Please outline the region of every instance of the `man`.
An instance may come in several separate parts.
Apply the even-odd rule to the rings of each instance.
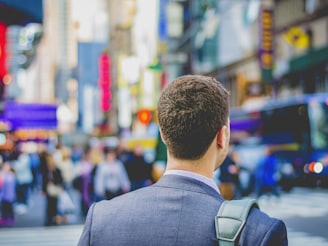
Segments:
[[[214,219],[223,200],[213,179],[214,170],[218,168],[225,158],[228,152],[230,135],[229,118],[228,93],[219,82],[212,78],[198,75],[186,75],[178,78],[167,86],[163,91],[158,102],[158,116],[161,135],[163,140],[167,147],[167,166],[164,175],[153,185],[123,195],[109,201],[103,201],[92,205],[89,210],[84,229],[80,239],[79,245],[176,245],[217,245]],[[249,217],[240,237],[239,245],[287,245],[287,237],[286,228],[283,222],[269,217],[254,207],[250,213]]]

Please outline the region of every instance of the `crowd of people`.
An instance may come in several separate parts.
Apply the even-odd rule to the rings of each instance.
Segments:
[[[1,152],[0,177],[0,226],[13,226],[15,221],[15,213],[23,214],[27,211],[30,192],[41,192],[45,200],[45,225],[53,225],[67,223],[67,214],[74,212],[73,209],[79,209],[82,219],[84,219],[92,203],[105,199],[109,200],[117,196],[152,184],[156,178],[154,165],[146,160],[142,146],[137,144],[131,151],[124,140],[120,140],[119,144],[114,147],[89,145],[82,149],[75,149],[59,145],[52,151],[48,150],[46,145],[40,144],[37,151],[30,151],[19,145],[14,151]],[[238,154],[231,145],[228,155],[214,177],[217,182],[221,194],[226,200],[237,199],[250,194],[241,185],[239,175],[242,168]],[[257,198],[269,192],[279,199],[279,189],[277,173],[277,163],[268,148],[267,154],[257,166],[256,171],[252,174],[253,184],[252,192]],[[69,200],[73,190],[77,192],[80,199],[79,207],[77,208],[62,201],[64,194]]]
[[[95,147],[90,145],[78,151],[68,147],[59,145],[52,151],[48,150],[46,145],[40,144],[37,152],[24,149],[23,145],[10,152],[2,152],[1,156],[0,173],[0,226],[15,226],[15,213],[25,214],[28,207],[30,192],[41,192],[45,200],[44,225],[54,225],[67,223],[67,214],[77,211],[71,211],[77,209],[84,220],[92,203],[102,200],[108,200],[119,195],[150,185],[154,182],[154,165],[146,160],[142,146],[137,144],[133,150],[129,149],[126,142],[121,140],[116,147],[100,146]],[[222,196],[227,200],[236,199],[248,194],[240,184],[239,175],[242,168],[240,162],[238,154],[232,146],[224,162],[215,174],[218,186]],[[258,198],[268,192],[279,198],[279,191],[276,160],[269,150],[262,161],[257,165],[256,172],[252,174],[253,180],[253,194]],[[64,194],[69,200],[73,191],[77,192],[80,199],[79,207],[65,203],[62,198]]]
[[[147,186],[153,183],[152,164],[145,158],[142,146],[137,144],[133,150],[128,149],[126,142],[122,141],[116,146],[108,146],[102,145],[94,146],[88,145],[83,148],[76,149],[65,146],[58,145],[52,151],[44,144],[38,145],[38,149],[33,151],[25,149],[23,145],[19,145],[12,151],[5,151],[1,152],[0,173],[0,227],[10,227],[15,225],[15,213],[23,214],[27,212],[31,192],[40,192],[45,199],[44,226],[63,224],[67,223],[68,214],[79,212],[83,220],[90,206],[94,202],[106,199],[110,199],[121,194]],[[78,194],[80,201],[79,206],[73,206],[72,193]]]

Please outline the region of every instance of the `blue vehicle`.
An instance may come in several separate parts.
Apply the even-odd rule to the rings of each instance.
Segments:
[[[250,174],[255,171],[256,164],[262,156],[263,149],[269,146],[274,152],[276,157],[279,161],[280,169],[280,182],[283,188],[288,190],[295,186],[313,186],[328,187],[328,94],[309,94],[296,97],[292,97],[285,99],[270,100],[260,105],[259,104],[252,108],[232,108],[230,115],[231,141],[239,155],[242,161],[241,165],[244,170],[248,170]],[[250,186],[252,182],[248,182],[245,186]]]

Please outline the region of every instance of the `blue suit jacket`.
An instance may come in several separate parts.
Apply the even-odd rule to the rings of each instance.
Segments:
[[[214,189],[202,182],[186,177],[175,175],[165,175],[154,185],[131,192],[108,201],[102,201],[94,204],[90,207],[82,234],[79,241],[79,245],[138,245],[142,246],[149,245],[174,245],[178,246],[185,245],[217,245],[214,220],[223,199]],[[274,246],[287,245],[287,234],[285,225],[282,221],[269,217],[254,207],[250,213],[248,220],[240,236],[239,245],[248,245],[252,246],[261,245],[270,245]]]

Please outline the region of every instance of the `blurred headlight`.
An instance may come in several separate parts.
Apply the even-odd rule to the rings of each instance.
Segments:
[[[318,174],[322,172],[323,170],[323,164],[319,162],[317,162],[314,164],[313,171]]]

